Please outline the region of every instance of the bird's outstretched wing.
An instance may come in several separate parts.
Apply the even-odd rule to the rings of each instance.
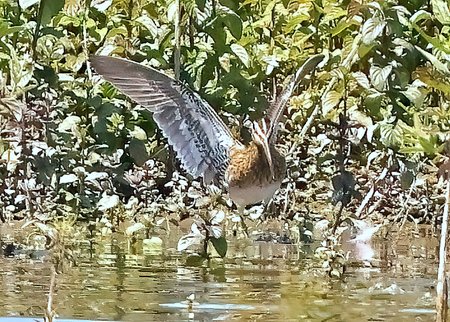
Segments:
[[[227,127],[210,105],[197,94],[170,77],[154,69],[128,60],[106,56],[92,56],[90,60],[95,71],[137,103],[151,111],[155,121],[176,152],[184,168],[194,177],[202,176],[205,183],[222,179],[229,162],[229,151],[231,146],[237,143]]]
[[[326,57],[322,54],[317,55],[313,56],[306,60],[291,79],[282,93],[276,101],[269,108],[267,112],[266,116],[270,122],[270,128],[268,134],[269,140],[273,142],[276,138],[279,125],[280,119],[283,114],[286,104],[289,100],[298,84],[303,80],[306,75],[316,68],[319,63]]]

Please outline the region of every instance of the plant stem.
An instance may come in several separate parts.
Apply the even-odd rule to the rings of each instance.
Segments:
[[[448,223],[449,212],[450,198],[450,180],[447,178],[446,195],[446,200],[442,222],[441,229],[439,257],[438,280],[436,290],[437,294],[436,301],[436,312],[437,310],[436,321],[439,322],[443,322],[447,321],[447,316],[448,306],[447,301],[448,295],[446,275],[445,269],[446,263],[446,251],[447,247],[446,243],[447,239]]]

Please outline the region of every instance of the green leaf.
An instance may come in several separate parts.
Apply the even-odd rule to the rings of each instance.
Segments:
[[[439,22],[445,25],[450,25],[450,18],[449,1],[441,0],[431,0],[432,9],[435,16]]]
[[[1,52],[0,53],[0,60],[10,60],[11,58],[8,54]]]
[[[342,19],[338,24],[338,25],[331,30],[331,36],[335,37],[336,36],[340,34],[343,31],[347,29],[351,26],[355,24],[354,20],[344,19]]]
[[[242,37],[242,28],[243,30],[242,22],[241,18],[235,13],[230,9],[223,7],[222,6],[221,10],[220,15],[222,23],[227,27],[234,38],[238,40]]]
[[[39,11],[38,21],[40,21],[41,26],[45,26],[50,23],[51,19],[64,7],[65,0],[41,0]]]
[[[133,159],[138,166],[142,166],[149,158],[149,156],[146,149],[144,141],[143,141],[133,138],[130,142],[129,146],[129,150],[131,158]]]
[[[200,11],[204,11],[206,2],[206,0],[195,0],[197,6]]]
[[[446,65],[439,61],[433,54],[429,53],[426,51],[417,46],[416,47],[416,48],[424,57],[428,59],[437,70],[445,75],[450,75],[450,72]]]
[[[186,259],[186,266],[195,267],[201,267],[206,259],[206,258],[200,255],[196,254],[190,254]]]
[[[78,27],[80,26],[82,22],[81,17],[77,16],[64,16],[58,21],[58,25],[62,26],[66,26],[73,25],[74,27]]]
[[[408,170],[402,172],[400,178],[401,188],[404,190],[406,190],[410,188],[414,181],[415,176],[414,175],[412,171]]]
[[[450,84],[445,83],[443,80],[446,77],[437,77],[436,73],[430,73],[426,70],[422,69],[417,72],[418,76],[418,80],[419,79],[427,85],[427,86],[442,92],[447,95],[450,95]]]
[[[1,24],[0,29],[0,38],[4,36],[25,30],[25,27],[23,26],[15,26],[9,27],[8,24],[4,23],[6,24]]]
[[[210,239],[214,247],[217,252],[222,258],[226,256],[227,250],[227,242],[225,238],[223,237],[216,238],[212,237]]]
[[[368,53],[372,53],[372,49],[374,48],[375,44],[365,45],[367,44],[361,43],[359,47],[358,48],[358,54],[360,58],[361,59],[365,57]]]
[[[437,147],[432,141],[427,138],[425,137],[419,137],[418,140],[424,151],[426,153],[429,155],[435,155],[437,151]]]
[[[245,48],[238,44],[231,44],[231,49],[233,52],[241,61],[248,69],[249,66],[249,56]]]
[[[301,12],[300,14],[293,17],[288,20],[285,27],[283,31],[286,33],[289,33],[298,28],[301,27],[302,22],[307,21],[311,18],[310,17],[307,13],[303,12],[304,13]]]

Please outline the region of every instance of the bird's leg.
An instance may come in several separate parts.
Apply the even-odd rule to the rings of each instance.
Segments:
[[[238,214],[240,218],[241,222],[241,226],[243,230],[246,237],[248,237],[248,228],[245,222],[244,214],[245,208],[245,206],[238,205]]]

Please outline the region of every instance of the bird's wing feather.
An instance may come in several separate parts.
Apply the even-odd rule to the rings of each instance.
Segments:
[[[276,139],[278,128],[279,123],[280,119],[284,112],[284,108],[291,97],[294,91],[297,86],[307,74],[314,70],[319,63],[323,60],[325,56],[321,54],[318,54],[306,60],[296,73],[291,79],[282,93],[276,101],[269,108],[267,113],[267,117],[270,121],[270,128],[268,133],[269,139],[272,143]]]
[[[184,167],[194,177],[202,176],[206,183],[222,178],[229,163],[229,151],[231,146],[237,143],[227,127],[210,105],[197,94],[170,77],[154,69],[128,60],[106,56],[93,56],[90,60],[97,73],[101,75],[137,103],[153,112],[153,118],[176,152]]]

